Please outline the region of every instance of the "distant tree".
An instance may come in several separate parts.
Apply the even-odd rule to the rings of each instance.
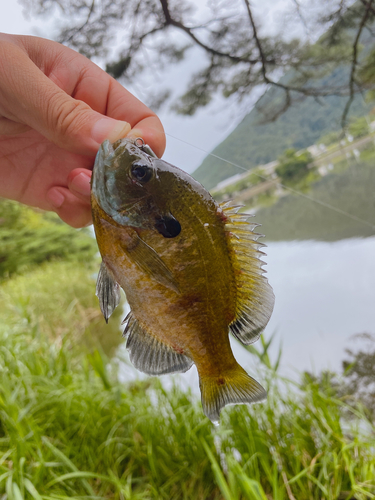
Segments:
[[[375,419],[375,336],[367,333],[354,335],[353,339],[361,340],[363,346],[358,350],[346,349],[347,358],[342,361],[342,367],[343,371],[341,376],[336,373],[329,371],[322,371],[319,375],[314,375],[308,372],[304,373],[302,379],[302,388],[309,384],[315,384],[325,393],[335,397],[340,398],[349,404],[354,403],[360,403],[366,408],[371,419]]]
[[[375,80],[375,47],[370,52],[359,69],[358,74],[363,86],[370,89],[367,94],[368,100],[375,100],[375,92],[374,88]]]
[[[0,199],[0,280],[44,262],[59,259],[83,262],[92,260],[97,252],[96,242],[87,229],[76,230],[65,224],[53,213],[30,208],[10,200]]]
[[[358,138],[367,135],[370,131],[368,122],[366,117],[361,117],[349,124],[348,130],[351,135],[355,138]]]
[[[313,160],[311,155],[307,150],[298,155],[295,149],[287,149],[283,155],[279,157],[279,164],[275,170],[276,173],[285,184],[295,184],[299,182],[308,175],[309,171],[309,165]]]
[[[375,418],[375,336],[367,333],[355,335],[355,338],[365,341],[362,348],[357,351],[350,349],[346,349],[347,357],[342,364],[344,372],[344,393],[352,395],[355,400],[362,402],[369,410],[373,418]]]
[[[337,132],[333,131],[326,134],[320,138],[317,142],[319,144],[323,144],[327,146],[339,141],[339,136],[341,135]]]
[[[375,52],[372,27],[375,17],[375,0],[310,0],[290,0],[285,15],[281,14],[277,33],[271,36],[267,31],[270,16],[259,17],[249,0],[234,0],[230,2],[211,1],[198,16],[193,0],[52,0],[21,0],[28,11],[40,16],[58,12],[61,25],[58,40],[78,50],[87,56],[105,58],[107,71],[113,76],[126,82],[138,82],[145,71],[150,75],[162,72],[165,67],[180,62],[193,47],[198,47],[203,52],[202,65],[193,75],[188,86],[173,104],[175,112],[191,115],[200,107],[207,105],[218,92],[226,97],[234,96],[241,101],[256,86],[263,84],[280,89],[280,98],[269,108],[263,108],[265,119],[274,119],[295,102],[309,96],[339,95],[349,97],[343,113],[344,124],[355,94],[374,87],[375,82],[367,75]],[[342,84],[333,88],[322,83],[320,79],[338,65],[348,67],[347,75]],[[171,95],[170,89],[165,88],[154,97],[154,103],[160,104]],[[291,69],[293,77],[279,78]],[[112,52],[115,44],[120,44],[117,55]],[[292,33],[298,23],[297,36],[291,37]],[[316,44],[316,33],[323,34]]]

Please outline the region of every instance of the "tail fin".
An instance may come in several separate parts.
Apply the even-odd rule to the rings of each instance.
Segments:
[[[200,379],[200,387],[203,410],[206,416],[214,423],[219,421],[220,410],[228,404],[240,404],[257,402],[265,399],[267,394],[265,390],[256,380],[250,377],[238,364],[236,368],[219,376],[202,376]]]

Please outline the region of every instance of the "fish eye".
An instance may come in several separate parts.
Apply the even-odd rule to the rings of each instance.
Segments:
[[[131,169],[131,173],[134,178],[139,181],[143,183],[147,182],[151,179],[152,175],[152,169],[148,165],[136,162],[134,162]]]

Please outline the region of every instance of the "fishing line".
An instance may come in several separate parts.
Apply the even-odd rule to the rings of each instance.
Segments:
[[[274,183],[286,190],[302,197],[322,206],[338,213],[363,224],[370,227],[375,230],[375,225],[361,218],[356,216],[330,204],[314,198],[302,192],[278,182]],[[166,132],[166,135],[185,144],[203,152],[208,155],[225,162],[246,172],[250,172],[254,169],[247,169],[231,161],[225,159],[219,156],[209,152],[202,148],[198,146],[192,144],[186,141],[176,137]],[[251,172],[260,178],[264,180],[269,180],[268,178],[256,172]]]

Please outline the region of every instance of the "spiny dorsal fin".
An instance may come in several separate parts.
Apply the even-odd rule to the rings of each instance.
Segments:
[[[102,261],[97,280],[96,289],[96,295],[99,300],[101,310],[105,319],[107,323],[109,318],[115,309],[118,305],[121,297],[120,292],[120,288],[119,284],[115,281],[111,273],[108,269],[105,263]]]
[[[160,375],[168,373],[185,372],[192,366],[193,362],[187,355],[176,352],[172,347],[168,346],[146,331],[142,328],[134,317],[132,313],[129,313],[126,319],[127,324],[124,333],[127,338],[126,347],[129,352],[131,363],[139,370],[150,375]]]
[[[249,214],[237,214],[241,206],[235,206],[228,202],[219,204],[226,218],[225,231],[229,232],[230,238],[229,244],[231,251],[231,256],[235,275],[237,292],[236,309],[236,317],[230,326],[231,333],[245,345],[255,342],[269,321],[274,305],[274,295],[272,289],[264,275],[265,271],[261,268],[265,263],[259,258],[265,254],[259,250],[266,245],[256,242],[262,235],[252,231],[260,224],[248,223]]]
[[[203,411],[208,418],[213,422],[218,422],[220,411],[223,407],[229,404],[253,403],[262,400],[266,398],[266,391],[256,380],[251,377],[238,365],[231,371],[226,371],[223,375],[214,377],[204,376],[200,378],[200,385]]]

